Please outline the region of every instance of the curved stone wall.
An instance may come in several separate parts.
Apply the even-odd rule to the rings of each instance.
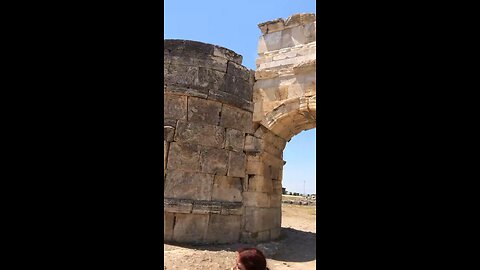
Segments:
[[[193,41],[177,40],[164,40],[164,47],[164,174],[164,238],[166,242],[193,243],[226,243],[239,241],[245,228],[245,211],[243,201],[246,177],[246,156],[244,151],[246,134],[253,134],[253,91],[254,73],[241,65],[242,57],[230,50],[217,46]]]

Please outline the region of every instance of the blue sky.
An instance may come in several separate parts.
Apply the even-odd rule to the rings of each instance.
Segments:
[[[295,13],[316,13],[316,5],[315,0],[244,0],[240,1],[224,0],[164,0],[164,39],[184,39],[219,45],[232,50],[243,56],[243,65],[255,71],[255,60],[257,56],[257,50],[258,40],[261,34],[257,24],[279,18],[286,18]],[[284,168],[283,185],[287,190],[303,193],[304,179],[306,182],[305,189],[307,193],[315,193],[315,142],[316,128],[299,134],[288,143],[284,152],[284,158],[287,162]]]

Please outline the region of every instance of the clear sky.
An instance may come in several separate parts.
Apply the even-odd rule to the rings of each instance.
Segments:
[[[193,40],[218,45],[230,49],[243,56],[243,66],[255,70],[255,60],[257,56],[258,40],[261,34],[257,24],[279,18],[287,18],[294,13],[316,13],[316,0],[200,0],[164,0],[164,39],[182,39]],[[296,135],[287,145],[284,152],[284,160],[288,161],[284,168],[283,179],[283,186],[289,191],[303,193],[304,181],[306,181],[305,189],[306,193],[316,193],[315,180],[315,142],[316,128]]]
[[[198,41],[218,45],[230,49],[243,56],[243,65],[251,69],[255,69],[255,60],[257,56],[257,50],[258,42],[261,32],[257,25],[262,22],[269,21],[278,18],[286,18],[296,13],[316,13],[316,0],[200,0],[164,0],[164,39],[185,39]]]

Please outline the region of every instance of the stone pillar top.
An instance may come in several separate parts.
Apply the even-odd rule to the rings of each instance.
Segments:
[[[213,56],[217,56],[236,63],[241,65],[243,57],[231,50],[223,47],[211,44],[196,41],[175,39],[165,39],[164,42],[164,55],[189,57],[198,58],[205,58]]]
[[[316,15],[313,13],[300,13],[289,16],[285,21],[283,18],[278,18],[274,20],[269,21],[258,24],[258,26],[262,32],[262,34],[265,34],[280,31],[286,28],[289,28],[308,23],[316,21]]]

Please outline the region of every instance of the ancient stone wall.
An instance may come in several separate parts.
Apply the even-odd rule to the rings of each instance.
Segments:
[[[164,40],[164,75],[165,79],[164,90],[164,199],[164,236],[166,242],[211,243],[239,242],[244,226],[243,192],[246,168],[246,156],[244,152],[245,135],[252,133],[253,104],[252,99],[253,73],[241,65],[242,57],[230,50],[217,46],[192,41],[176,40]]]
[[[241,65],[242,57],[230,50],[217,46],[198,42],[181,40],[165,40],[164,59],[164,150],[164,226],[165,242],[203,243],[256,242],[279,238],[281,229],[282,177],[284,163],[283,151],[288,141],[298,132],[316,127],[316,53],[316,14],[294,14],[286,20],[281,19],[259,24],[262,34],[259,43],[256,73]]]

